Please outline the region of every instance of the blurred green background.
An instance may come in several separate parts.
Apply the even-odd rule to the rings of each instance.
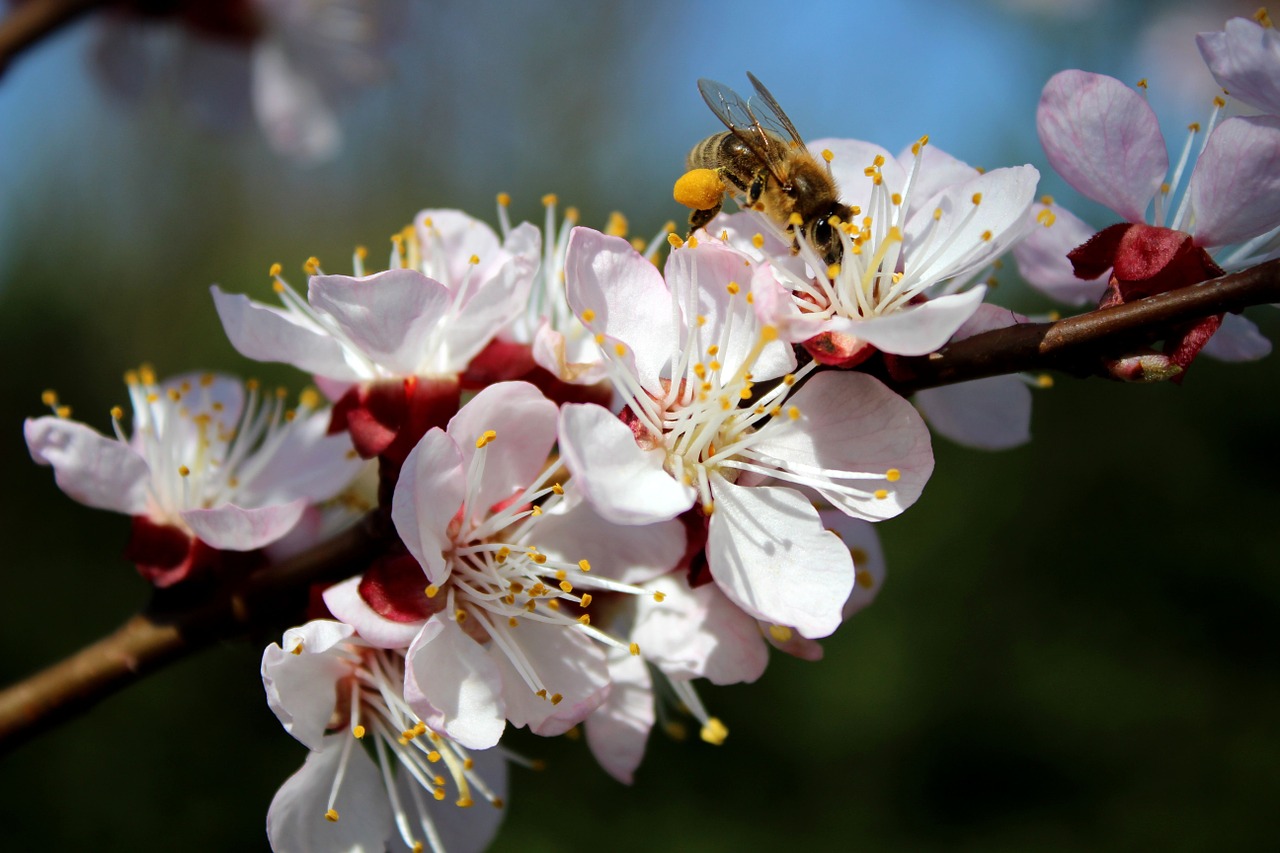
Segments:
[[[120,557],[128,521],[71,503],[26,455],[20,421],[41,414],[40,391],[53,386],[79,417],[104,430],[126,368],[151,360],[162,374],[213,367],[303,386],[302,375],[241,360],[224,340],[207,293],[209,283],[265,297],[271,261],[296,271],[312,253],[340,272],[356,243],[377,247],[421,207],[460,207],[491,220],[495,192],[511,192],[515,217],[541,220],[540,195],[552,190],[595,225],[620,208],[641,235],[682,214],[669,197],[689,146],[718,128],[693,87],[699,75],[742,86],[748,69],[768,83],[803,133],[865,137],[895,150],[921,134],[976,165],[1045,164],[1034,135],[1034,106],[1045,79],[1066,66],[1152,80],[1152,100],[1171,129],[1205,114],[1212,89],[1189,38],[1252,5],[1038,1],[814,4],[796,12],[777,3],[415,3],[391,59],[394,75],[342,113],[348,144],[336,162],[305,170],[273,156],[255,128],[210,136],[163,85],[129,106],[105,97],[85,61],[96,23],[84,21],[20,59],[0,81],[0,355],[0,453],[6,589],[0,597],[0,679],[14,681],[112,629],[147,599],[147,587]],[[826,643],[827,660],[814,665],[776,656],[761,683],[702,692],[731,735],[721,748],[655,736],[635,785],[627,790],[594,766],[583,742],[512,737],[512,746],[551,765],[544,772],[515,771],[500,851],[613,849],[1126,850],[1274,849],[1280,836],[1280,667],[1279,491],[1269,467],[1280,421],[1280,360],[1244,365],[1198,362],[1182,388],[1067,381],[1036,395],[1032,445],[997,455],[936,443],[938,470],[917,507],[881,528],[890,569],[882,597]],[[266,708],[257,671],[261,647],[240,643],[217,647],[132,687],[85,716],[0,758],[0,847],[10,850],[265,850],[264,819],[272,793],[304,757]],[[1005,275],[997,300],[1026,311],[1049,309]],[[1047,175],[1043,186],[1102,226],[1110,221]],[[1280,314],[1264,307],[1250,314],[1273,340],[1280,338]]]

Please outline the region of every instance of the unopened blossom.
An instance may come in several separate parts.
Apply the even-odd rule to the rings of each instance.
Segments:
[[[840,225],[841,262],[827,266],[812,248],[802,242],[799,252],[808,269],[782,263],[752,283],[761,317],[778,327],[785,340],[803,342],[815,359],[827,365],[853,366],[877,350],[898,355],[923,355],[940,348],[975,311],[986,293],[985,286],[972,280],[1026,233],[1026,212],[1034,196],[1038,173],[1031,165],[998,169],[982,174],[920,140],[899,160],[877,146],[853,140],[826,140],[813,143],[825,149],[843,201],[854,211],[853,221]]]
[[[97,34],[92,57],[98,76],[113,94],[132,102],[148,91],[168,88],[174,91],[188,114],[213,130],[226,131],[255,118],[274,150],[306,166],[330,159],[341,149],[342,131],[338,117],[339,106],[357,92],[387,78],[387,52],[399,28],[404,10],[402,0],[120,0],[111,4]]]
[[[807,637],[826,636],[836,628],[854,579],[848,551],[822,524],[802,489],[813,491],[847,514],[868,519],[893,517],[916,500],[933,467],[927,429],[908,403],[865,374],[827,372],[812,376],[792,395],[792,389],[813,371],[813,362],[796,371],[794,355],[775,327],[759,321],[746,282],[761,272],[753,259],[718,241],[694,242],[671,253],[663,275],[624,241],[578,227],[570,238],[567,278],[569,303],[609,356],[613,385],[625,404],[621,418],[599,405],[567,405],[560,412],[560,450],[574,481],[603,516],[623,524],[646,524],[676,517],[696,507],[707,520],[706,561],[713,579],[730,600],[757,619],[794,628]]]
[[[286,362],[315,375],[323,390],[338,401],[334,427],[349,429],[361,455],[378,456],[393,447],[399,460],[432,426],[442,426],[457,410],[461,394],[460,376],[497,333],[523,311],[538,261],[538,230],[526,224],[515,228],[502,242],[487,224],[453,210],[425,210],[417,215],[414,226],[395,236],[389,270],[365,275],[363,251],[356,251],[354,276],[324,274],[315,258],[308,262],[309,281],[306,297],[289,286],[277,264],[270,270],[282,307],[269,306],[213,288],[214,301],[229,338],[240,353],[257,360]]]
[[[1216,277],[1225,271],[1257,263],[1271,255],[1280,216],[1280,116],[1217,118],[1223,103],[1219,99],[1205,129],[1195,123],[1173,169],[1158,122],[1146,99],[1114,78],[1071,69],[1055,75],[1045,86],[1037,112],[1037,126],[1046,154],[1056,170],[1080,193],[1111,208],[1125,222],[1105,229],[1069,254],[1077,276],[1094,279],[1111,271],[1110,285],[1101,305],[1117,304]],[[1174,331],[1164,347],[1173,376],[1185,368],[1225,320],[1217,315]],[[1249,321],[1234,316],[1221,331],[1232,339],[1222,345],[1222,352],[1256,359],[1270,350]],[[1207,134],[1197,156],[1193,157],[1195,140],[1201,131]]]
[[[610,683],[604,650],[613,647],[634,655],[640,649],[592,625],[592,598],[608,592],[645,593],[635,585],[670,570],[686,550],[683,528],[677,521],[645,528],[621,526],[605,520],[558,481],[558,466],[547,461],[556,437],[557,407],[527,382],[505,382],[486,387],[450,421],[446,430],[430,430],[406,459],[394,495],[391,517],[410,555],[329,590],[324,597],[331,611],[371,642],[390,648],[407,648],[406,698],[426,723],[468,747],[485,748],[497,743],[507,723],[544,735],[559,735],[578,723],[606,699]]]
[[[269,705],[288,732],[311,750],[303,767],[281,786],[268,811],[267,832],[275,853],[330,851],[382,851],[394,838],[413,851],[477,851],[485,849],[501,821],[506,785],[506,761],[495,751],[472,753],[429,726],[416,715],[403,696],[405,661],[403,651],[382,649],[365,642],[350,626],[331,620],[317,620],[286,631],[281,644],[271,644],[264,652],[261,671]]]
[[[1198,33],[1196,41],[1204,60],[1215,79],[1231,96],[1268,114],[1280,114],[1280,39],[1265,9],[1260,9],[1254,20],[1236,17],[1227,21],[1222,31]]]
[[[186,578],[208,550],[251,551],[276,542],[290,532],[309,509],[341,493],[362,466],[346,435],[327,435],[329,413],[313,390],[302,395],[296,408],[288,409],[283,392],[264,394],[258,385],[215,374],[185,374],[160,382],[150,368],[126,373],[132,412],[132,434],[125,433],[123,408],[112,409],[113,438],[68,418],[51,391],[46,396],[56,414],[26,421],[23,432],[34,461],[52,466],[60,488],[83,504],[134,516],[134,536],[128,551],[145,577],[162,587]]]

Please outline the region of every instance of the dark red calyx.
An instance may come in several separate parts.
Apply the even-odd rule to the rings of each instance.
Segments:
[[[530,345],[494,340],[470,364],[460,380],[465,390],[478,390],[496,382],[516,380],[528,382],[536,387],[549,399],[559,405],[570,403],[594,403],[607,407],[612,403],[613,389],[609,382],[585,385],[564,382],[535,362]]]
[[[212,547],[178,527],[167,524],[159,524],[144,516],[133,516],[130,538],[124,550],[124,557],[134,563],[140,575],[156,587],[163,589],[194,578],[217,576],[223,580],[244,576],[265,564],[265,558],[260,550],[245,552],[223,551]]]
[[[708,529],[709,517],[704,513],[700,504],[695,506],[679,515],[678,520],[684,525],[686,536],[686,548],[684,554],[674,568],[674,571],[686,571],[690,587],[695,588],[713,581],[708,569],[705,548],[708,538]]]
[[[435,427],[444,428],[460,407],[461,385],[456,377],[409,377],[402,380],[386,380],[353,387],[346,392],[334,406],[329,427],[330,434],[345,431],[349,432],[356,450],[363,458],[384,457],[398,466],[426,432]]]
[[[407,623],[422,621],[444,608],[444,595],[429,597],[425,593],[429,582],[422,567],[412,555],[406,553],[383,556],[377,559],[362,576],[358,589],[363,600],[378,614],[394,622]]]
[[[832,332],[824,332],[803,342],[803,348],[820,364],[841,368],[852,368],[862,363],[877,351],[873,346],[852,335]]]

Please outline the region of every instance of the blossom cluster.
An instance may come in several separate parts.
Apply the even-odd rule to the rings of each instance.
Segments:
[[[1028,439],[1028,378],[1004,375],[903,397],[880,380],[906,359],[935,352],[951,341],[1026,320],[986,301],[991,273],[1011,250],[1029,281],[1071,301],[1127,302],[1276,254],[1280,216],[1274,184],[1280,117],[1215,117],[1180,204],[1168,201],[1189,164],[1190,142],[1172,176],[1156,122],[1141,96],[1110,78],[1072,70],[1050,80],[1037,117],[1049,160],[1071,183],[1127,220],[1095,235],[1062,207],[1036,198],[1039,174],[1030,164],[981,171],[918,139],[896,155],[862,140],[815,140],[851,217],[835,226],[836,258],[757,209],[719,215],[688,236],[628,241],[620,216],[598,232],[547,196],[545,225],[513,224],[500,196],[498,230],[458,210],[425,210],[393,238],[385,269],[357,248],[346,276],[308,259],[305,291],[271,267],[272,304],[213,286],[212,298],[230,342],[244,357],[298,367],[316,384],[289,408],[286,395],[213,373],[158,380],[149,367],[126,375],[133,420],[113,409],[111,438],[77,422],[51,391],[51,415],[26,422],[27,447],[74,499],[133,518],[128,557],[155,586],[242,576],[324,540],[369,513],[389,531],[374,555],[315,597],[308,620],[265,649],[260,670],[271,710],[310,753],[272,801],[266,824],[273,850],[483,849],[501,820],[508,763],[526,761],[501,745],[509,726],[552,737],[579,728],[605,772],[631,782],[659,715],[690,713],[708,743],[723,743],[728,728],[704,707],[695,685],[752,682],[763,674],[772,648],[811,661],[823,656],[820,642],[877,594],[885,570],[873,524],[900,515],[918,500],[934,468],[929,428],[975,447],[1006,448]],[[1270,348],[1243,319],[1213,317],[1180,331],[1164,351],[1114,368],[1127,377],[1178,376],[1205,345],[1219,357],[1257,357]],[[1280,105],[1241,50],[1222,41],[1258,39],[1234,23],[1200,43],[1218,78],[1267,110]]]

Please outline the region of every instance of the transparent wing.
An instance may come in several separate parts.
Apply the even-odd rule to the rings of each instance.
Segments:
[[[743,98],[728,86],[705,78],[698,80],[698,88],[708,106],[727,128],[746,144],[768,169],[779,184],[788,185],[787,154],[791,144],[803,146],[800,137],[773,97],[754,76],[748,75],[756,89],[758,97],[754,102]]]

